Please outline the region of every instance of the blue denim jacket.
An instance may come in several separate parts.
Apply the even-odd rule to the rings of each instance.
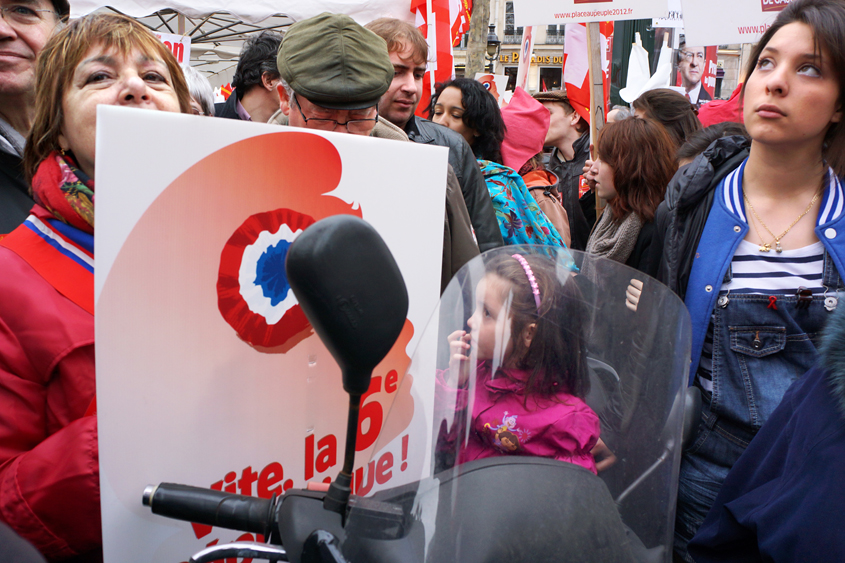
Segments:
[[[690,384],[694,381],[705,337],[723,280],[739,244],[745,237],[749,227],[746,219],[742,193],[742,175],[747,158],[737,170],[728,175],[719,186],[696,252],[685,299],[692,321],[692,336]],[[828,174],[828,184],[824,192],[815,232],[834,262],[838,271],[845,276],[845,194],[839,181],[831,170]]]

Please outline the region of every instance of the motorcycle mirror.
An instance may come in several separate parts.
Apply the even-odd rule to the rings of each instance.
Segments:
[[[285,266],[289,284],[310,323],[341,368],[344,388],[350,396],[343,469],[331,484],[323,502],[324,509],[339,513],[344,519],[350,495],[361,397],[369,388],[372,371],[390,350],[403,328],[408,310],[408,295],[402,276],[387,246],[375,230],[361,219],[346,215],[337,215],[319,221],[307,228],[289,247]]]
[[[368,390],[372,371],[388,352],[403,329],[408,309],[408,296],[402,275],[386,244],[375,230],[363,220],[349,215],[336,215],[319,221],[307,228],[289,247],[285,266],[289,283],[306,317],[341,368],[344,388],[350,395],[361,395]]]

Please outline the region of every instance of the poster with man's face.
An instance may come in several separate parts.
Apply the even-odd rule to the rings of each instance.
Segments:
[[[677,54],[677,66],[678,70],[675,85],[683,87],[686,94],[692,104],[699,106],[713,99],[714,95],[717,66],[717,46],[698,46],[681,44]]]

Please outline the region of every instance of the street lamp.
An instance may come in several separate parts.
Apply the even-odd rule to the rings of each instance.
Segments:
[[[486,53],[485,58],[489,64],[489,69],[492,74],[493,71],[493,66],[494,62],[498,57],[501,45],[501,43],[495,31],[495,25],[490,23],[486,43]]]

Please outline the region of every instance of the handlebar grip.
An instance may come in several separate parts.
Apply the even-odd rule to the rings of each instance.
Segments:
[[[236,530],[262,534],[267,538],[275,522],[274,513],[275,499],[270,500],[247,496],[227,493],[209,489],[171,483],[162,483],[157,486],[150,485],[144,490],[143,504],[150,507],[154,514],[181,520]]]

